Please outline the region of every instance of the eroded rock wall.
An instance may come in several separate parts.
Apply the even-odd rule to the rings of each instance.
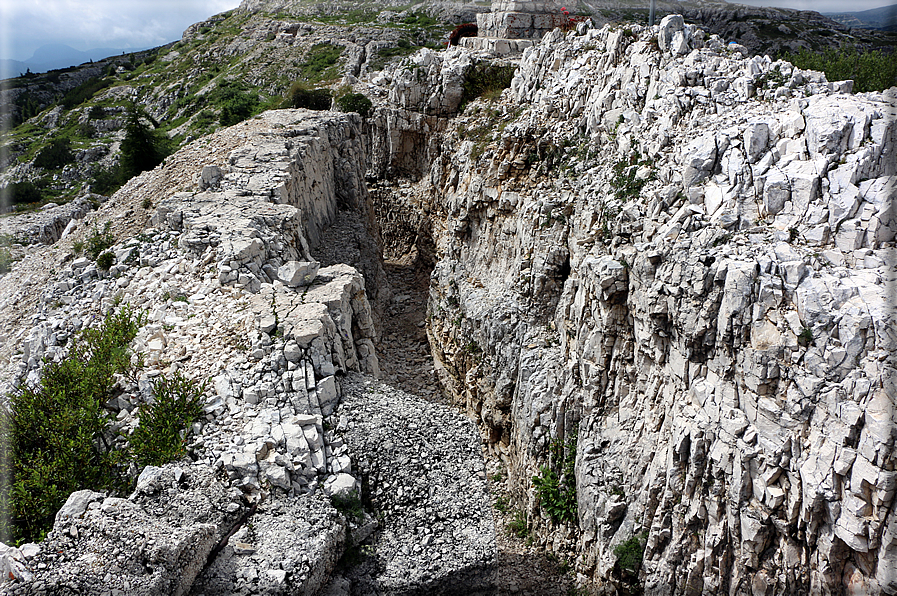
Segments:
[[[635,581],[651,594],[724,593],[895,593],[895,544],[894,283],[896,91],[851,96],[849,83],[830,83],[821,75],[727,49],[724,42],[670,16],[653,29],[556,31],[524,54],[510,91],[491,118],[501,133],[459,142],[447,135],[428,181],[436,189],[433,222],[438,261],[431,284],[431,341],[447,387],[478,420],[492,448],[509,463],[514,491],[545,545],[576,557],[576,568],[607,590],[625,590]],[[576,475],[578,511],[575,528],[552,525],[540,511],[531,481],[552,442],[577,436]],[[616,546],[639,534],[647,544],[639,576],[624,577],[613,553]],[[456,130],[484,121],[468,111],[455,122]]]

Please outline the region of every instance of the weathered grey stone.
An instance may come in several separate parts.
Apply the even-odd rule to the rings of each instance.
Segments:
[[[289,261],[278,269],[278,278],[290,287],[297,287],[310,285],[313,281],[321,264],[314,262]]]

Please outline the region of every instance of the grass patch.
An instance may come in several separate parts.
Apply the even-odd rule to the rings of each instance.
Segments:
[[[529,528],[525,513],[520,510],[516,510],[513,519],[507,524],[507,529],[510,534],[520,539],[526,538],[529,534]]]
[[[9,249],[5,247],[0,247],[0,274],[4,274],[10,271],[15,260],[12,255]]]
[[[496,65],[486,62],[479,62],[466,72],[462,85],[463,91],[462,106],[468,102],[481,96],[493,101],[499,97],[504,89],[510,87],[516,67],[512,65]]]
[[[209,101],[220,108],[219,121],[222,126],[231,126],[249,118],[255,113],[259,103],[258,95],[249,91],[248,87],[240,81],[222,81],[209,96]]]
[[[96,260],[102,252],[114,245],[115,239],[111,232],[111,222],[107,221],[104,225],[102,231],[94,227],[91,234],[86,240],[85,249],[92,259]]]
[[[71,109],[81,104],[95,96],[98,92],[108,87],[112,84],[112,79],[104,77],[93,77],[66,93],[60,104],[66,109]]]
[[[333,80],[339,76],[337,64],[344,51],[344,47],[332,45],[328,43],[320,43],[313,46],[310,49],[304,61],[299,67],[300,74],[304,79],[310,83],[318,83],[324,81]]]

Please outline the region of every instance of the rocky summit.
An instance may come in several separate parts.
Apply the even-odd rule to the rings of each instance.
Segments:
[[[897,234],[897,89],[853,94],[853,84],[753,53],[673,14],[653,26],[568,23],[543,33],[532,9],[526,41],[483,36],[442,50],[421,49],[380,69],[344,73],[341,82],[374,102],[368,114],[277,108],[186,143],[158,167],[133,178],[108,199],[97,195],[6,220],[3,227],[29,236],[0,285],[0,377],[7,395],[38,384],[48,366],[65,361],[81,332],[126,307],[144,314],[129,346],[137,373],[115,377],[103,442],[130,443],[157,396],[158,379],[178,375],[201,382],[201,414],[181,433],[186,455],[174,462],[140,466],[127,461],[127,489],[73,491],[41,541],[0,548],[1,593],[13,595],[274,595],[551,594],[561,580],[579,593],[672,595],[897,594],[897,534],[895,238]],[[541,564],[505,569],[508,531],[564,568],[543,577]],[[478,20],[501,32],[528,3],[506,1]],[[105,264],[81,250],[100,230],[112,237]],[[474,93],[472,81],[503,79],[490,93]],[[255,0],[239,10],[261,11]]]

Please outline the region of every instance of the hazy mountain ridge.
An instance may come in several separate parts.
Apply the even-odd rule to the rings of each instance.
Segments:
[[[897,30],[897,4],[889,6],[857,12],[829,13],[822,13],[826,16],[848,27],[874,29],[878,29],[888,31],[893,31]]]

